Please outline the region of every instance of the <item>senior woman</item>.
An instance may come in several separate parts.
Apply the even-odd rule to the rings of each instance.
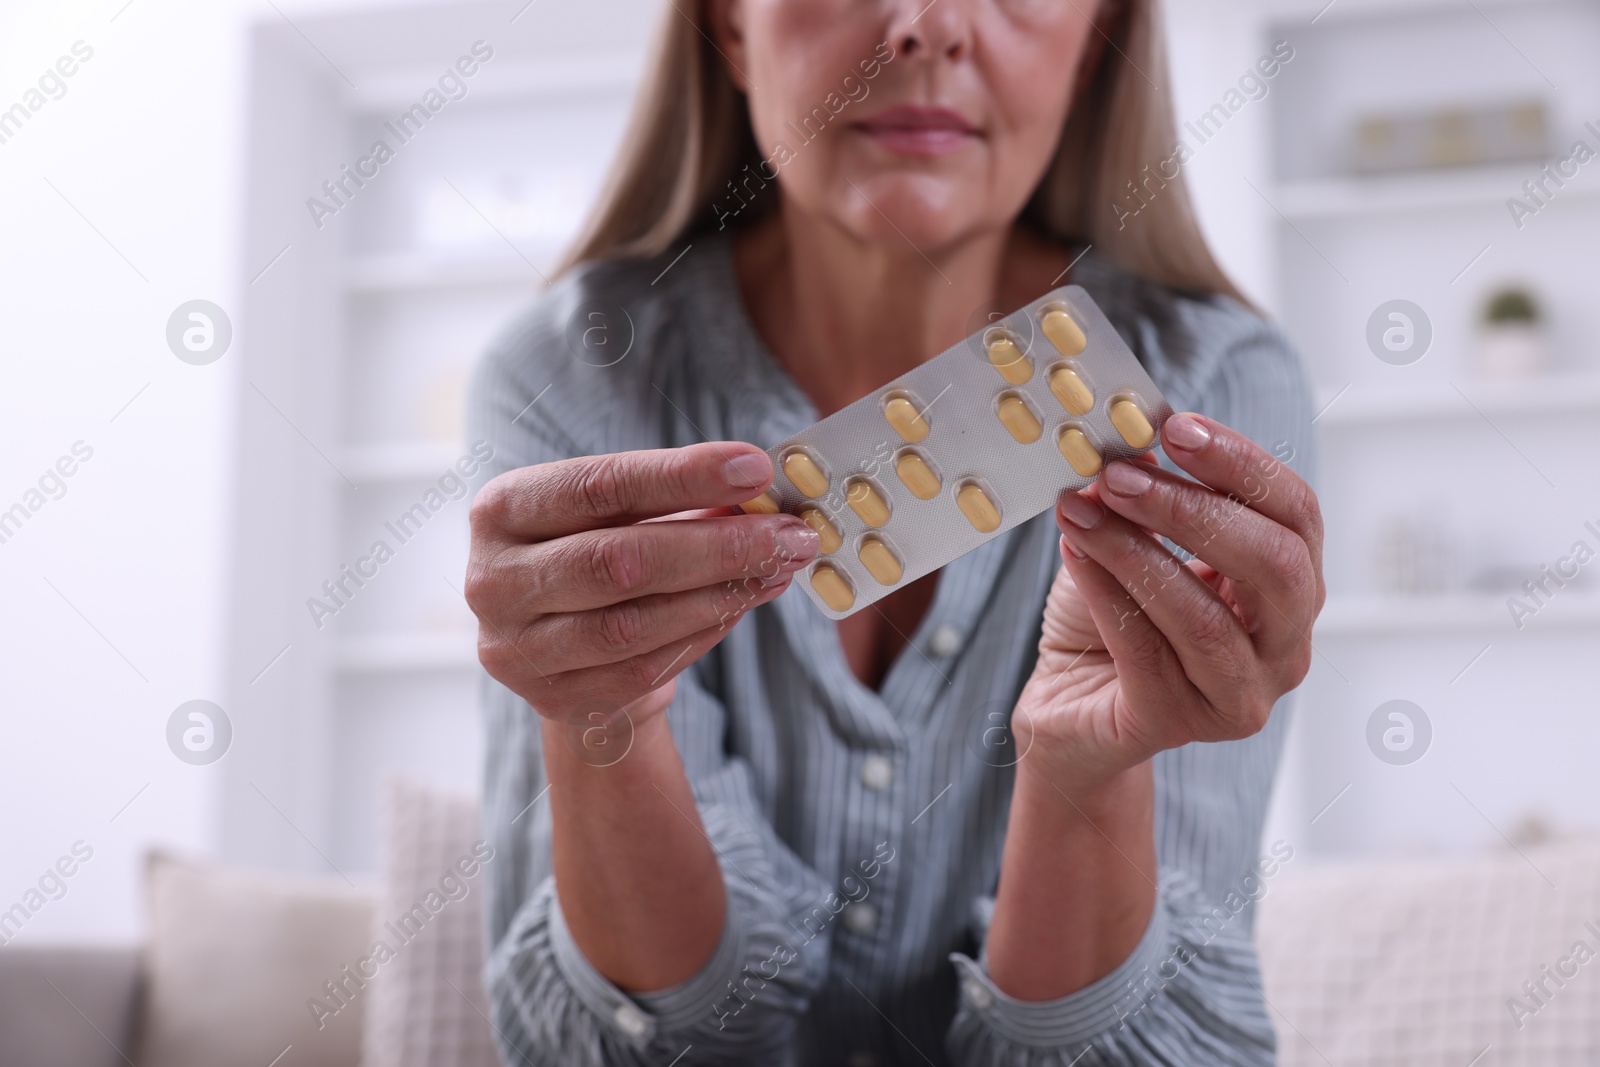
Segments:
[[[1149,183],[1145,165],[1172,157],[1175,140],[1154,3],[1039,0],[681,0],[670,7],[614,176],[569,267],[488,353],[473,390],[474,434],[492,441],[499,472],[475,498],[468,589],[488,673],[486,823],[494,845],[487,975],[502,1058],[509,1064],[1270,1064],[1275,1046],[1252,949],[1250,904],[1283,854],[1258,853],[1284,722],[1273,710],[1309,669],[1311,625],[1322,603],[1320,511],[1300,473],[1309,453],[1308,388],[1286,341],[1246,306],[1207,253],[1179,175]],[[1169,465],[1112,463],[1093,487],[838,624],[789,585],[818,552],[817,536],[796,518],[734,512],[772,481],[766,448],[870,392],[1067,278],[1092,293],[1177,409],[1160,441]],[[1146,207],[1129,218],[1126,183],[1143,175]]]

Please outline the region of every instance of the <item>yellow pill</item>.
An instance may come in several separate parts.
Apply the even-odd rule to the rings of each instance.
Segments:
[[[998,407],[999,419],[1008,431],[1019,443],[1030,444],[1038,439],[1042,430],[1041,424],[1027,405],[1020,397],[1009,396],[1002,399]]]
[[[897,397],[888,401],[884,408],[884,414],[887,421],[904,440],[911,443],[917,443],[926,438],[929,432],[929,425],[923,416],[907,398]]]
[[[1086,348],[1087,340],[1082,330],[1066,311],[1054,308],[1042,317],[1042,328],[1048,339],[1063,355],[1070,356],[1078,355]]]
[[[1102,467],[1102,459],[1092,444],[1080,429],[1069,427],[1060,436],[1058,443],[1061,453],[1077,474],[1083,477],[1094,477]]]
[[[852,510],[868,525],[875,528],[883,526],[888,520],[890,516],[888,505],[869,483],[859,478],[848,483],[846,494],[847,501]]]
[[[842,542],[841,536],[836,528],[821,511],[815,508],[806,508],[799,513],[799,517],[818,534],[820,541],[820,551],[824,554],[831,554],[839,548]]]
[[[1116,400],[1112,405],[1110,411],[1110,419],[1126,442],[1134,448],[1145,448],[1153,442],[1155,434],[1154,428],[1137,405],[1125,398]]]
[[[983,533],[990,533],[1000,525],[1000,514],[994,504],[977,484],[969,484],[961,489],[957,496],[958,506],[976,530]]]
[[[897,584],[903,576],[903,568],[890,549],[883,542],[876,539],[867,539],[862,545],[859,555],[861,561],[871,575],[882,585],[889,586]]]
[[[811,579],[812,587],[827,605],[836,612],[847,612],[854,604],[855,596],[847,581],[829,564],[819,564],[813,568]]]
[[[1051,373],[1049,381],[1051,390],[1062,406],[1072,415],[1081,416],[1092,410],[1094,403],[1093,393],[1074,370],[1066,367],[1059,367]]]
[[[769,492],[764,492],[757,497],[738,506],[747,514],[760,514],[767,515],[778,514],[781,510],[775,497]]]
[[[802,452],[793,452],[783,460],[784,472],[791,482],[806,496],[816,498],[827,492],[828,480],[813,460]]]
[[[907,452],[896,461],[896,474],[916,498],[928,501],[938,495],[941,485],[939,478],[923,459],[914,452]]]
[[[989,361],[1007,382],[1015,385],[1027,382],[1032,374],[1032,364],[1010,337],[999,336],[989,343],[987,349]]]

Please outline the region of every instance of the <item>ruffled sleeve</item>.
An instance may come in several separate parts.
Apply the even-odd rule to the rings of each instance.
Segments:
[[[1054,1000],[1025,1003],[996,988],[981,957],[976,961],[958,952],[950,957],[960,975],[960,1005],[946,1042],[952,1061],[965,1067],[1080,1067],[1208,1064],[1268,1067],[1274,1062],[1274,1036],[1260,990],[1260,979],[1247,916],[1248,896],[1238,895],[1219,903],[1208,901],[1187,874],[1163,868],[1157,906],[1142,939],[1127,959],[1109,974],[1081,990]]]
[[[772,861],[765,835],[752,829],[747,815],[716,803],[701,808],[706,831],[719,857],[727,889],[727,920],[716,952],[696,976],[668,989],[629,996],[598,973],[571,938],[562,915],[552,879],[546,878],[518,914],[488,963],[488,977],[503,1057],[508,1063],[547,1062],[554,1056],[575,1067],[670,1063],[692,1045],[695,1062],[778,1062],[793,1042],[796,1022],[827,973],[827,940],[797,937],[798,920],[823,891],[792,866],[786,877]]]

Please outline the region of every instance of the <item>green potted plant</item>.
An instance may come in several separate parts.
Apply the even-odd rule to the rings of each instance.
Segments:
[[[1545,372],[1547,351],[1545,326],[1539,304],[1527,289],[1517,286],[1505,286],[1491,293],[1484,307],[1479,335],[1479,371],[1485,377],[1499,379],[1529,378]]]

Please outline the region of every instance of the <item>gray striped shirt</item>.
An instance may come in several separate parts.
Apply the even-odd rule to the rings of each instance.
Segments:
[[[1275,1047],[1251,942],[1252,902],[1271,857],[1258,857],[1261,829],[1285,725],[1282,704],[1261,734],[1241,742],[1191,745],[1156,757],[1159,904],[1138,947],[1115,971],[1083,990],[1050,1002],[1009,999],[988,978],[981,949],[999,873],[1013,774],[1002,728],[1035,660],[1043,603],[1059,561],[1053,514],[1046,513],[943,568],[932,605],[876,692],[856,680],[831,624],[797,587],[743,619],[717,648],[683,674],[668,716],[728,887],[727,923],[716,954],[697,976],[669,990],[629,996],[600,976],[569,937],[553,890],[550,823],[536,715],[524,701],[487,678],[486,830],[498,853],[491,870],[488,981],[503,1058],[510,1064],[958,1064],[962,1065],[1271,1064]],[[758,338],[739,298],[728,239],[704,237],[657,282],[668,261],[582,267],[543,295],[503,333],[480,365],[471,400],[471,435],[494,444],[493,473],[559,458],[738,438],[767,448],[816,421],[815,408]],[[1308,383],[1283,336],[1231,299],[1181,295],[1138,279],[1089,253],[1074,270],[1178,410],[1198,410],[1244,432],[1305,474],[1311,445]],[[583,330],[604,325],[610,349],[583,343]]]

